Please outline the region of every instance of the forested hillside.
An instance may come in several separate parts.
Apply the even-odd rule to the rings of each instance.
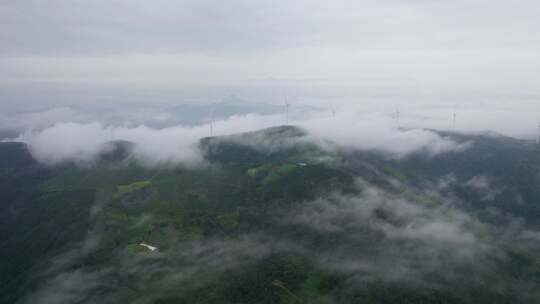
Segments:
[[[540,149],[534,144],[500,136],[440,133],[468,146],[463,150],[432,155],[424,150],[399,159],[377,151],[355,151],[326,148],[307,139],[304,131],[294,127],[278,127],[251,133],[201,139],[200,144],[206,163],[196,166],[171,165],[145,166],[133,158],[129,142],[113,142],[114,149],[100,155],[93,163],[46,166],[35,162],[25,144],[0,143],[0,223],[0,303],[535,303],[540,301],[540,221]]]

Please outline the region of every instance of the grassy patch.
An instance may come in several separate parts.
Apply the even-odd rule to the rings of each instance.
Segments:
[[[153,184],[149,181],[139,181],[127,185],[123,185],[117,186],[117,192],[115,193],[115,197],[117,198],[129,193],[145,188]]]

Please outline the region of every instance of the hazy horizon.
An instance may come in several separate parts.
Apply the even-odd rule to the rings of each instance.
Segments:
[[[528,0],[513,4],[503,1],[345,1],[302,1],[288,2],[235,0],[222,3],[211,1],[54,1],[3,1],[0,5],[0,100],[4,113],[45,110],[58,107],[99,107],[111,105],[117,108],[167,104],[216,102],[232,94],[254,102],[282,104],[286,95],[294,103],[319,106],[358,107],[380,112],[400,107],[407,113],[429,108],[441,109],[482,110],[485,116],[501,111],[534,134],[540,114],[540,92],[537,84],[540,79],[540,39],[539,2]]]
[[[357,142],[376,135],[400,136],[397,126],[424,129],[449,130],[468,133],[491,131],[522,139],[535,139],[540,115],[539,64],[540,38],[539,3],[526,0],[515,6],[502,1],[337,1],[255,2],[238,0],[221,3],[210,1],[86,1],[6,1],[0,4],[0,36],[4,42],[0,46],[0,131],[3,138],[27,138],[60,128],[88,129],[97,124],[104,130],[123,128],[133,132],[146,128],[157,134],[174,129],[191,133],[193,127],[199,128],[198,136],[208,135],[206,125],[212,119],[221,122],[214,136],[285,124],[283,103],[290,103],[291,124],[308,126],[348,135],[342,141]],[[369,125],[370,130],[352,131],[343,123],[360,126]],[[334,121],[326,119],[334,110],[338,116]],[[224,101],[235,105],[212,106]],[[394,120],[397,110],[400,114],[399,124]]]

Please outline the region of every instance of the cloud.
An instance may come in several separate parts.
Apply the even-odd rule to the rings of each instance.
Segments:
[[[132,127],[126,126],[109,126],[98,122],[86,123],[68,123],[58,123],[42,130],[35,131],[29,130],[14,140],[27,143],[35,159],[46,164],[53,165],[65,162],[91,163],[97,155],[112,148],[108,143],[117,140],[125,140],[135,144],[134,156],[144,163],[152,165],[171,162],[176,163],[193,164],[203,162],[202,155],[197,146],[200,139],[210,135],[208,125],[192,126],[194,127],[179,126],[157,129],[141,125]],[[214,126],[217,134],[230,134],[240,132],[251,131],[270,126],[278,119],[272,116],[247,115],[243,116],[234,116],[226,120],[216,122]]]
[[[202,152],[198,150],[198,142],[202,138],[210,135],[210,125],[203,125],[187,127],[182,125],[158,129],[145,126],[117,126],[105,125],[99,122],[85,123],[58,123],[40,130],[29,130],[15,140],[28,143],[33,156],[39,161],[51,165],[67,162],[91,163],[97,155],[112,148],[107,142],[118,140],[125,140],[135,144],[134,156],[147,164],[174,163],[195,164],[203,162]],[[294,122],[310,135],[296,140],[314,142],[328,149],[376,150],[398,157],[402,157],[417,151],[425,151],[430,155],[464,150],[467,146],[442,137],[433,132],[419,129],[400,129],[388,118],[382,115],[374,116],[362,116],[346,113],[332,118],[312,116]],[[261,115],[249,114],[216,121],[213,126],[214,135],[225,135],[258,130],[279,124],[284,118],[280,115]],[[242,137],[239,143],[247,144],[265,150],[272,145],[267,138],[255,138],[255,136]],[[276,148],[286,148],[295,144],[293,140],[287,147],[281,145]]]
[[[496,243],[483,237],[491,228],[452,206],[447,197],[445,203],[433,206],[424,205],[420,199],[406,199],[399,195],[393,194],[361,181],[360,186],[362,193],[357,196],[335,194],[306,203],[282,216],[281,225],[292,225],[290,229],[310,229],[325,239],[310,250],[316,252],[321,267],[349,275],[349,286],[356,290],[367,283],[376,281],[410,286],[443,289],[458,282],[480,287],[483,276],[489,276],[495,266],[485,257],[501,255]],[[415,196],[426,197],[434,194],[421,192]],[[463,267],[469,267],[469,272],[462,272]],[[431,276],[436,273],[437,280]],[[307,250],[314,244],[308,244]]]
[[[430,243],[444,243],[459,246],[458,250],[467,251],[469,246],[473,247],[477,245],[477,241],[474,235],[467,231],[467,225],[471,224],[474,220],[458,210],[448,209],[449,205],[441,205],[436,207],[424,206],[420,203],[394,196],[372,186],[362,189],[362,194],[356,197],[338,196],[332,197],[328,200],[322,199],[318,201],[305,204],[305,209],[294,215],[293,222],[307,224],[318,230],[332,232],[353,230],[368,226],[383,233],[390,240],[418,240]],[[430,197],[434,194],[419,194]]]
[[[465,183],[465,186],[468,186],[478,190],[486,190],[490,188],[490,184],[487,177],[482,175],[483,176],[475,176],[469,180]]]
[[[442,137],[434,132],[418,128],[404,129],[400,128],[400,124],[390,117],[379,113],[358,114],[353,111],[342,112],[336,116],[304,121],[299,124],[305,128],[317,139],[322,139],[334,143],[343,148],[389,152],[395,156],[402,157],[414,152],[421,150],[425,151],[430,155],[434,155],[447,152],[466,150],[468,143],[459,144],[448,138]]]
[[[499,189],[495,189],[491,186],[491,182],[488,177],[483,175],[478,175],[480,176],[475,176],[470,179],[464,183],[464,186],[471,188],[479,193],[484,197],[481,199],[488,201],[493,201],[497,195],[501,193],[502,189],[498,188]]]
[[[98,154],[106,149],[105,143],[111,138],[107,138],[107,131],[103,129],[101,125],[97,123],[87,124],[87,125],[72,123],[59,123],[36,134],[31,132],[24,134],[19,140],[26,142],[29,146],[33,156],[38,161],[49,164],[56,164],[67,161],[73,161],[88,162],[94,159]]]
[[[227,271],[236,271],[249,264],[263,259],[278,249],[295,246],[257,234],[244,234],[236,238],[222,239],[209,238],[202,240],[177,242],[167,253],[154,252],[150,253],[140,252],[132,252],[122,247],[117,248],[112,253],[110,261],[102,261],[102,266],[98,269],[91,267],[80,267],[87,253],[80,251],[56,256],[53,260],[53,266],[40,276],[44,279],[40,285],[23,299],[22,303],[44,303],[48,304],[89,302],[116,303],[131,299],[133,303],[150,303],[181,291],[187,293],[213,281]],[[107,232],[95,231],[87,238],[95,238]]]

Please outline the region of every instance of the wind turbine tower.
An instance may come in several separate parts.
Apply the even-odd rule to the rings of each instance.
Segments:
[[[211,109],[210,112],[210,120],[209,124],[210,132],[210,137],[212,137],[214,132],[214,118],[213,109]]]
[[[453,118],[452,127],[454,131],[456,127],[456,124],[457,116],[456,111],[454,107]]]
[[[399,107],[398,109],[396,109],[395,117],[397,126],[399,127],[400,113]]]
[[[290,105],[286,97],[285,104],[285,109],[286,121],[286,125],[290,124],[289,123],[289,109]]]

